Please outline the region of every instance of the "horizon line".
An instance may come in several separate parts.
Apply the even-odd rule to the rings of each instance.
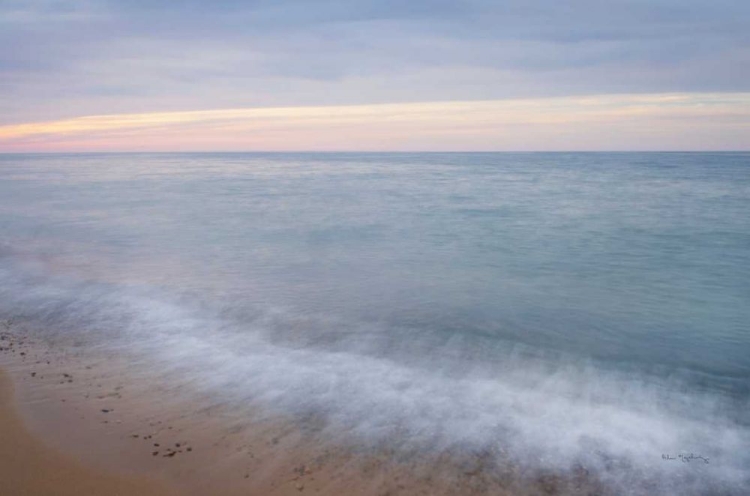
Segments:
[[[101,150],[65,151],[0,151],[0,155],[80,155],[150,154],[481,154],[504,153],[522,154],[569,153],[670,153],[678,154],[683,153],[750,153],[750,148],[746,149],[636,149],[620,150],[616,149],[534,150],[346,150],[342,149],[320,150],[186,150]]]

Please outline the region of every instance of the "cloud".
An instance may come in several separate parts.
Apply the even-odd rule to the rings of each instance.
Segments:
[[[39,0],[2,2],[0,12],[0,124],[61,119],[84,115],[270,106],[316,106],[441,101],[555,97],[594,94],[750,92],[750,6],[747,2],[679,0],[575,1],[398,1],[352,0],[172,1]]]
[[[71,119],[0,127],[0,151],[82,151],[93,150],[116,151],[138,150],[159,151],[177,150],[192,151],[230,150],[499,150],[694,149],[750,149],[750,93],[737,94],[686,94],[612,95],[580,97],[335,106],[254,108],[89,116]]]

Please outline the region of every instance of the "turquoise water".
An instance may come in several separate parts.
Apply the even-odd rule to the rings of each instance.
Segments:
[[[561,469],[583,460],[590,466],[603,465],[603,457],[628,460],[637,473],[684,489],[738,491],[750,478],[748,398],[750,394],[750,153],[624,153],[456,154],[170,154],[0,155],[0,311],[39,322],[47,333],[75,333],[94,343],[143,355],[158,369],[190,356],[192,385],[218,392],[238,405],[259,401],[288,412],[322,411],[331,422],[369,440],[388,435],[393,425],[412,433],[402,443],[431,449],[488,444],[510,446],[520,461]],[[661,454],[686,452],[714,457],[698,478],[662,463]]]

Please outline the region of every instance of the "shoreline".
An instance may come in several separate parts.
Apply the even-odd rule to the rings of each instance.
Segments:
[[[126,375],[127,364],[52,345],[23,334],[2,333],[0,367],[14,383],[16,409],[34,435],[92,470],[119,473],[132,477],[148,476],[166,481],[181,495],[238,495],[349,494],[355,496],[391,494],[452,494],[451,486],[435,476],[432,465],[423,461],[394,460],[394,453],[355,446],[345,446],[328,439],[314,428],[303,428],[277,414],[261,413],[250,419],[196,398],[182,398],[165,383],[149,381],[147,376],[134,378]],[[487,483],[483,482],[480,489],[469,490],[465,494],[484,494]],[[493,494],[512,494],[494,490]]]
[[[115,474],[128,480],[146,478],[162,481],[177,495],[254,495],[283,496],[301,494],[346,494],[354,496],[412,495],[540,495],[617,494],[617,490],[581,465],[565,472],[549,472],[514,464],[501,447],[495,452],[404,451],[385,443],[374,446],[326,428],[324,420],[315,418],[297,419],[257,407],[238,412],[214,399],[184,393],[185,385],[171,377],[156,378],[143,371],[133,374],[133,366],[125,356],[105,356],[79,345],[68,346],[35,338],[21,326],[0,334],[0,369],[15,385],[14,407],[34,437],[96,474]],[[26,492],[29,496],[58,493]],[[613,463],[613,471],[628,470]]]
[[[275,421],[265,421],[264,429],[255,435],[243,428],[228,413],[205,407],[198,401],[180,400],[166,390],[167,385],[122,375],[125,364],[114,361],[102,361],[75,351],[53,350],[51,345],[17,334],[4,333],[0,342],[0,369],[14,386],[13,405],[33,436],[91,470],[117,473],[129,477],[151,477],[167,482],[178,495],[220,494],[225,495],[274,495],[297,494],[305,488],[315,486],[309,463],[289,466],[290,461],[279,452],[299,441],[287,426]],[[161,396],[169,396],[169,400],[159,401]],[[293,454],[303,456],[298,449]]]
[[[116,473],[128,478],[151,478],[165,482],[176,495],[202,496],[212,494],[282,496],[302,494],[348,494],[353,496],[482,494],[505,495],[548,494],[579,494],[583,488],[598,488],[597,494],[607,494],[584,469],[568,479],[554,474],[523,476],[515,466],[498,472],[497,461],[490,453],[401,453],[387,446],[368,446],[346,441],[346,433],[335,435],[316,425],[318,419],[307,419],[304,425],[273,412],[260,412],[252,419],[195,397],[185,399],[168,384],[147,377],[127,377],[127,363],[37,339],[17,327],[0,334],[0,370],[15,387],[14,407],[34,437],[95,473]],[[49,493],[26,492],[30,496]]]

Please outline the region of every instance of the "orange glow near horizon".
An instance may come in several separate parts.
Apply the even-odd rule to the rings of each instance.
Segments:
[[[259,108],[87,116],[54,121],[0,126],[0,151],[131,151],[374,150],[525,150],[672,149],[750,149],[750,93],[721,94],[693,93],[687,94],[614,95],[554,98],[336,106]]]

